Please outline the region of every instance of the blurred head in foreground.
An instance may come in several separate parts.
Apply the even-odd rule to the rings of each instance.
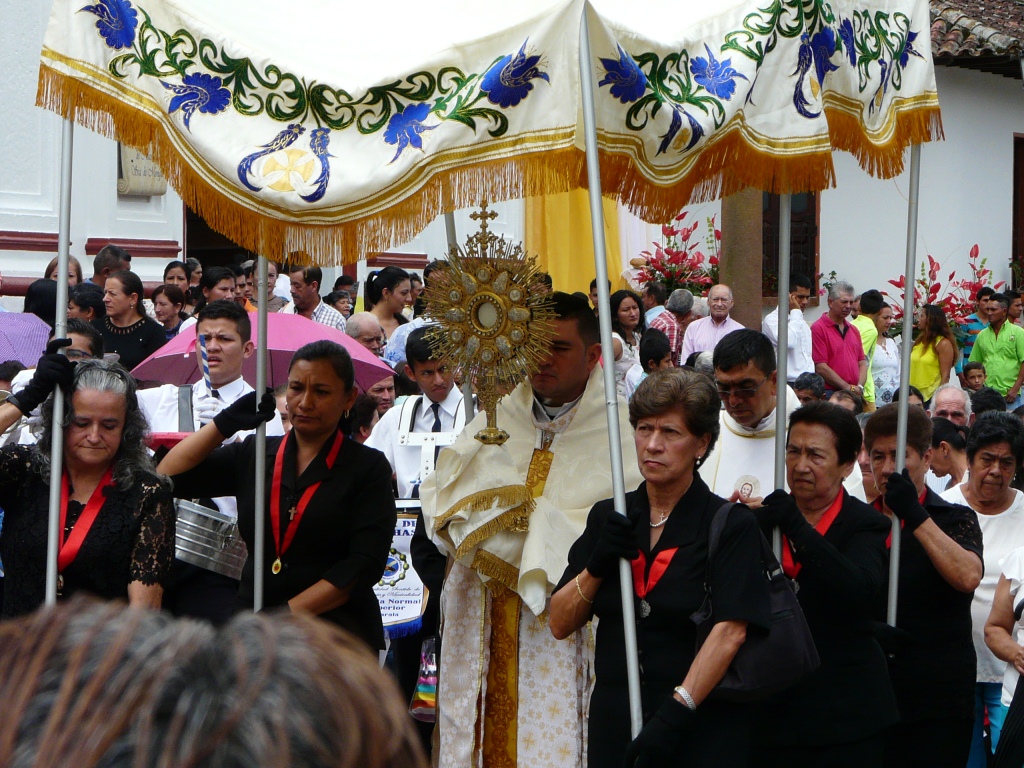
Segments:
[[[138,766],[195,766],[199,768],[237,768],[260,765],[300,768],[426,766],[397,686],[358,639],[322,621],[295,615],[241,614],[221,629],[159,613],[78,598],[0,626],[0,701],[4,701],[4,716],[0,720],[0,766],[66,766],[108,768]]]

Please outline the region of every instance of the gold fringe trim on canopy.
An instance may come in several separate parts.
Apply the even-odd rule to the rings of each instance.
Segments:
[[[351,263],[413,238],[444,211],[477,206],[483,197],[491,202],[561,193],[587,186],[584,153],[576,147],[541,149],[515,157],[482,161],[451,169],[419,168],[402,183],[414,190],[410,196],[367,216],[342,223],[317,223],[295,220],[304,214],[285,211],[244,194],[227,181],[230,195],[214,186],[181,152],[171,137],[164,116],[158,117],[90,84],[41,63],[36,104],[108,137],[138,149],[155,162],[185,203],[215,229],[243,247],[275,260],[294,252],[305,252],[312,262],[327,266]],[[658,184],[636,166],[629,143],[616,144],[609,136],[599,136],[602,193],[617,200],[648,222],[667,222],[687,204],[714,200],[750,187],[775,193],[816,191],[835,186],[835,174],[829,146],[851,152],[869,174],[886,179],[903,173],[903,152],[908,146],[942,138],[941,118],[935,93],[894,101],[889,118],[876,141],[860,119],[862,105],[830,92],[824,98],[830,134],[818,151],[814,140],[789,156],[751,145],[741,114],[708,140],[685,175],[673,184]],[[251,206],[240,203],[233,196],[251,201]]]
[[[829,128],[830,141],[834,148],[851,153],[865,172],[877,178],[887,179],[896,177],[903,173],[905,167],[904,156],[907,147],[944,138],[940,109],[937,100],[930,100],[923,105],[905,109],[898,106],[891,109],[890,119],[882,132],[888,135],[889,140],[881,143],[873,141],[865,133],[857,112],[861,105],[857,102],[844,103],[838,96],[827,94],[825,107]]]
[[[513,485],[479,491],[465,497],[449,507],[445,512],[438,517],[435,526],[435,531],[439,531],[447,525],[455,514],[461,512],[466,512],[470,514],[484,512],[490,510],[496,506],[515,508],[528,507],[527,517],[533,510],[534,503],[531,491],[525,485]]]
[[[326,266],[349,264],[413,238],[445,211],[478,206],[482,199],[498,201],[565,192],[582,186],[585,173],[585,156],[578,148],[546,149],[511,158],[471,163],[451,170],[419,169],[422,184],[414,194],[380,212],[345,223],[314,224],[283,220],[275,216],[272,207],[254,199],[251,208],[230,198],[196,170],[171,139],[164,121],[94,86],[41,63],[36,104],[97,133],[137,149],[156,163],[184,202],[218,232],[247,249],[276,260],[298,251],[308,253],[312,262]]]

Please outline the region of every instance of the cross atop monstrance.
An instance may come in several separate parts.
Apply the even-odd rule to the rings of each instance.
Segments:
[[[492,220],[498,217],[497,213],[488,209],[486,200],[481,202],[481,207],[479,211],[475,211],[470,214],[470,218],[480,222],[480,233],[486,233],[488,229],[488,220]]]

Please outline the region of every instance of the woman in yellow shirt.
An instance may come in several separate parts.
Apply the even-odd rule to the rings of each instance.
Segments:
[[[910,372],[910,383],[921,391],[926,401],[930,401],[935,389],[948,382],[955,358],[956,352],[955,338],[944,313],[940,307],[930,304],[924,306],[919,313],[918,322],[919,335],[912,348]]]

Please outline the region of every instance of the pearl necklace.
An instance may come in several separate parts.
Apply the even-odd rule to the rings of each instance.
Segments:
[[[657,523],[649,522],[650,528],[658,528],[664,525],[667,521],[669,515],[665,514],[661,514],[661,520]]]

